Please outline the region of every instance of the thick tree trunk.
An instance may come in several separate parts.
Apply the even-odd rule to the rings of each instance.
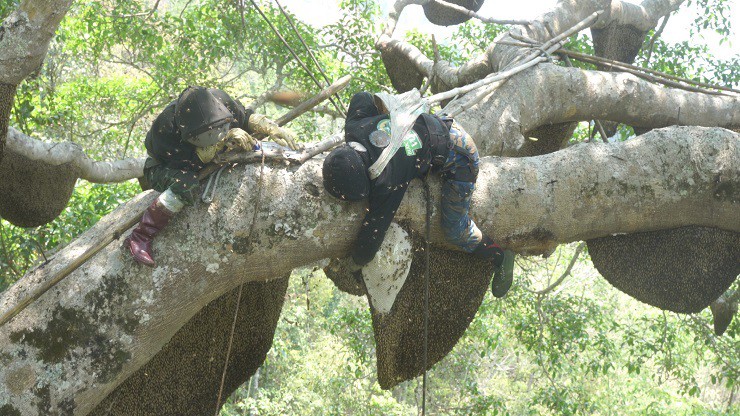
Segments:
[[[42,1],[23,0],[16,11],[12,12],[0,25],[0,160],[2,160],[8,125],[8,120],[16,87],[27,76],[40,68],[46,55],[51,40],[61,20],[71,5],[72,0],[58,0]]]
[[[365,205],[340,203],[323,192],[320,175],[321,161],[314,160],[296,169],[265,167],[263,199],[253,225],[252,221],[259,178],[259,166],[238,166],[225,173],[213,204],[191,207],[174,219],[154,243],[158,265],[154,270],[136,265],[114,242],[0,329],[0,408],[15,409],[24,415],[39,414],[39,403],[49,403],[50,412],[86,414],[117,386],[153,357],[183,324],[212,300],[244,281],[270,280],[319,259],[345,256],[360,225]],[[684,128],[659,129],[643,137],[620,144],[584,144],[545,156],[513,159],[484,158],[473,206],[474,216],[483,230],[520,252],[541,253],[551,250],[556,244],[614,234],[695,225],[740,232],[740,136],[725,129]],[[49,262],[23,278],[0,298],[0,314],[6,311],[49,277],[48,273],[75,258],[93,238],[111,227],[107,217]],[[423,229],[424,215],[421,186],[413,185],[397,216],[418,230]],[[127,211],[140,212],[156,194],[146,192],[111,216]],[[438,215],[435,211],[432,241],[443,242]],[[439,202],[439,185],[433,181],[434,199]]]

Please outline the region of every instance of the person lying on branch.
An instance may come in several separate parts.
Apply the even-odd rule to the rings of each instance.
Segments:
[[[151,267],[155,266],[152,248],[153,238],[166,226],[170,219],[186,205],[193,205],[199,183],[197,174],[207,163],[218,160],[218,156],[231,149],[253,150],[259,148],[258,141],[251,134],[262,134],[270,136],[272,141],[295,150],[297,149],[292,133],[261,114],[254,113],[220,89],[191,86],[186,89],[157,116],[146,137],[145,144],[148,155],[144,169],[144,176],[152,188],[163,193],[146,209],[139,224],[125,240],[123,244],[130,252],[135,261]]]
[[[420,115],[396,152],[377,178],[371,179],[368,171],[391,141],[390,117],[382,100],[366,91],[354,95],[349,106],[344,130],[346,143],[333,150],[323,162],[323,186],[334,197],[348,201],[358,201],[369,197],[369,207],[350,257],[343,260],[345,269],[353,273],[358,282],[362,280],[360,270],[374,258],[412,179],[422,178],[430,171],[439,172],[443,180],[441,208],[443,229],[447,240],[467,252],[492,261],[496,265],[491,288],[494,296],[502,297],[508,292],[513,280],[514,253],[503,249],[479,229],[469,215],[470,204],[478,173],[479,156],[472,138],[454,119],[424,113]]]

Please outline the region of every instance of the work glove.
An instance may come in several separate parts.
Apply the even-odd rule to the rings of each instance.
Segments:
[[[197,148],[196,151],[200,159],[204,162],[225,163],[224,155],[230,151],[237,150],[251,151],[258,147],[259,141],[242,129],[238,128],[234,128],[229,130],[226,136],[219,142],[211,146],[204,148]]]
[[[295,150],[299,149],[294,140],[294,134],[289,129],[280,127],[276,123],[265,116],[260,114],[252,114],[249,119],[248,124],[248,128],[254,132],[267,135],[276,143],[280,145]]]
[[[224,152],[234,150],[239,150],[250,151],[254,150],[258,142],[257,140],[244,130],[240,128],[231,128],[223,140]]]
[[[341,259],[332,259],[324,269],[325,275],[334,282],[338,289],[354,295],[363,296],[366,292],[365,286],[362,275],[362,266],[357,265],[351,256]]]

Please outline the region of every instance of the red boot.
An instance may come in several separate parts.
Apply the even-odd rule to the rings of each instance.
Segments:
[[[143,215],[139,224],[124,241],[123,245],[129,249],[135,261],[146,266],[154,267],[155,263],[153,258],[152,245],[152,241],[155,235],[161,231],[168,223],[174,214],[163,205],[158,198],[149,206]]]

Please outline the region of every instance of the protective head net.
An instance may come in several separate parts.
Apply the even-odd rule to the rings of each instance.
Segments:
[[[218,141],[209,142],[218,138],[213,134],[200,135],[219,126],[231,123],[233,115],[224,104],[211,93],[207,88],[191,86],[184,90],[179,97],[175,109],[175,121],[181,133],[182,140],[186,141],[199,147],[205,147],[216,143]]]
[[[342,200],[357,201],[367,197],[370,189],[370,181],[366,172],[367,168],[364,160],[358,151],[346,144],[335,148],[326,158],[323,163],[322,172],[324,188],[333,196]]]

